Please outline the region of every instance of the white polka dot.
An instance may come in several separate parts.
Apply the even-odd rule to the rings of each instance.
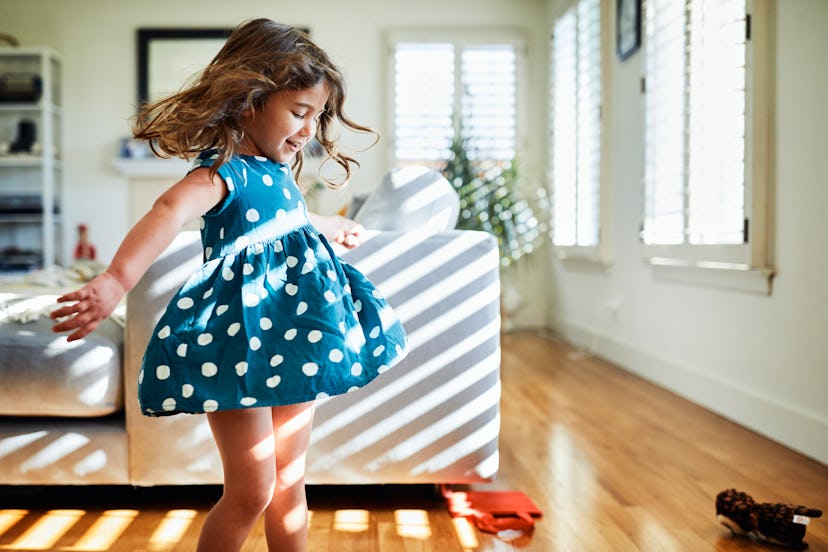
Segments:
[[[228,188],[228,189],[233,190],[235,185],[233,180],[231,176],[227,176],[225,179],[226,184]]]
[[[235,241],[235,248],[238,249],[242,249],[246,248],[249,244],[249,238],[246,236],[239,236]]]
[[[375,339],[379,336],[380,332],[380,328],[377,326],[372,329],[369,335],[371,338]]]
[[[227,267],[225,267],[222,271],[222,278],[226,281],[232,281],[235,275],[231,268]]]
[[[240,329],[241,325],[240,323],[236,322],[229,324],[227,331],[228,335],[232,337],[236,335]]]
[[[338,349],[335,349],[331,351],[329,355],[329,359],[333,362],[340,362],[344,357],[344,355],[342,351]]]
[[[228,305],[219,305],[216,309],[216,315],[219,316],[221,315],[229,309]]]
[[[378,290],[374,289],[371,294],[376,299],[382,299],[382,296]]]
[[[306,274],[314,270],[315,265],[312,262],[308,261],[303,265],[302,272],[302,274]]]
[[[240,403],[242,406],[249,407],[255,404],[258,400],[252,397],[245,397],[240,400]]]
[[[182,343],[177,347],[176,352],[178,356],[183,358],[186,357],[188,346],[186,343]]]
[[[284,358],[283,359],[282,355],[276,354],[270,360],[270,365],[271,367],[275,367],[279,365],[283,362]]]
[[[323,335],[321,331],[317,330],[312,330],[308,335],[308,341],[311,343],[316,343],[320,341],[322,339]]]
[[[211,362],[204,362],[201,367],[201,372],[203,376],[208,377],[212,377],[216,375],[218,371],[217,365]]]
[[[297,330],[294,328],[287,330],[284,335],[284,338],[289,341],[293,340],[295,338],[297,334]]]
[[[248,363],[244,361],[241,361],[235,365],[235,370],[238,376],[243,376],[247,373],[248,367]]]
[[[213,248],[208,246],[209,247],[205,247],[205,257],[206,259],[210,259],[212,256]]]
[[[247,276],[248,276],[254,272],[254,267],[249,263],[245,263],[243,266],[243,274]]]
[[[374,349],[373,354],[374,357],[378,357],[385,351],[385,347],[384,345],[380,345]]]
[[[255,209],[252,208],[247,211],[245,215],[246,219],[250,222],[256,222],[258,221],[260,217],[259,212]]]
[[[194,305],[194,301],[190,298],[189,297],[185,297],[178,300],[177,304],[178,308],[184,310],[186,310],[190,308]]]
[[[329,269],[326,274],[327,274],[328,278],[332,280],[336,280],[337,278],[337,274],[334,270],[330,269]]]
[[[250,349],[254,351],[258,350],[261,346],[261,340],[257,337],[253,336],[255,337],[251,337],[249,341],[249,345]]]
[[[161,328],[157,334],[158,338],[163,340],[170,336],[171,332],[170,327],[166,325],[165,326]]]
[[[190,384],[185,384],[183,385],[182,386],[182,397],[187,398],[191,397],[194,391],[194,387]]]
[[[270,388],[274,388],[279,385],[281,381],[281,377],[279,375],[275,375],[271,377],[266,379],[266,385]]]
[[[273,242],[273,247],[275,252],[282,252],[284,248],[282,243],[280,241],[277,241]]]
[[[206,412],[213,412],[217,410],[218,408],[218,402],[214,400],[206,400],[203,404],[203,410]]]
[[[351,293],[351,287],[349,284],[345,284],[343,287],[343,289],[346,293],[350,295]]]
[[[340,331],[344,334],[346,331],[346,325],[344,321],[340,321],[339,326]]]
[[[262,177],[262,183],[266,185],[267,186],[271,186],[273,185],[273,181],[272,177],[268,174],[264,174]]]
[[[200,345],[205,346],[212,342],[213,338],[211,334],[207,333],[202,333],[204,334],[200,334],[197,338],[197,343]]]
[[[250,307],[254,307],[259,304],[260,300],[259,296],[254,293],[246,293],[243,300],[245,306]]]
[[[289,190],[287,188],[283,188],[283,195],[284,195],[286,199],[291,199],[291,194]]]
[[[332,303],[336,302],[337,298],[335,293],[331,290],[328,290],[323,294],[325,299],[330,303]]]
[[[254,254],[260,254],[264,252],[264,245],[260,242],[256,242],[254,245]]]
[[[199,217],[198,220],[198,225],[200,230],[202,230],[204,229],[206,225],[206,219],[205,221],[204,217]]]
[[[362,309],[362,305],[361,300],[356,300],[354,303],[355,312],[359,313]]]
[[[271,329],[273,325],[272,321],[268,318],[267,317],[263,317],[262,319],[261,317],[259,324],[262,330],[267,330]]]
[[[360,363],[354,363],[351,368],[351,374],[354,376],[360,376],[362,373],[363,369]]]
[[[289,268],[293,268],[294,267],[298,264],[298,260],[299,259],[294,256],[288,256],[286,260],[286,263]]]
[[[144,375],[144,371],[142,368],[139,372],[138,377],[138,382],[139,384],[143,383]]]
[[[170,374],[170,367],[166,365],[159,365],[156,369],[156,376],[158,380],[165,380],[169,378]]]
[[[204,299],[206,299],[210,297],[213,293],[213,288],[210,288],[206,291],[205,291],[202,297]]]
[[[287,215],[286,211],[284,209],[280,209],[276,211],[275,217],[277,221],[282,221],[286,219]]]
[[[307,363],[302,366],[302,370],[305,375],[309,376],[313,376],[317,374],[319,369],[318,364],[310,362],[312,363]]]
[[[327,393],[323,392],[319,392],[316,396],[315,399],[319,401],[323,401],[330,398],[330,397]]]
[[[288,295],[293,296],[298,292],[298,288],[295,284],[289,283],[285,285],[285,291]]]
[[[308,307],[307,303],[303,301],[301,301],[298,305],[296,310],[296,314],[298,315],[302,315],[303,314],[307,311]]]
[[[357,391],[360,388],[357,386],[353,386],[348,389],[349,394],[351,392]]]
[[[382,366],[378,367],[378,373],[381,374],[387,371],[390,368],[386,365],[380,365]]]
[[[172,411],[176,408],[176,403],[175,399],[170,397],[170,398],[165,399],[162,404],[162,406],[163,410],[168,411]]]
[[[224,238],[224,234],[225,230],[224,227],[221,227],[219,233],[219,238],[223,240]]]

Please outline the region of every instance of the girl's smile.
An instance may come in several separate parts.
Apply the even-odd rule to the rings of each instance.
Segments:
[[[250,155],[260,155],[280,163],[289,163],[293,158],[315,135],[319,116],[324,110],[329,94],[328,86],[322,81],[309,88],[297,90],[284,90],[273,93],[266,101],[263,109],[249,117],[243,126],[244,138],[239,152]]]

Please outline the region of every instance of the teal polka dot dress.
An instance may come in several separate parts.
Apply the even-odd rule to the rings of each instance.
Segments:
[[[175,294],[151,335],[139,375],[139,401],[144,415],[155,416],[293,404],[336,395],[365,386],[403,357],[406,341],[404,329],[381,294],[358,270],[336,257],[328,242],[309,222],[306,205],[288,166],[263,157],[237,155],[217,170],[228,190],[227,198],[200,219],[204,263]],[[217,157],[213,150],[200,154],[192,169],[210,166]]]

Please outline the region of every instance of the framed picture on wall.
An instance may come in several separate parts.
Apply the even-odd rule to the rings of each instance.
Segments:
[[[637,51],[641,44],[641,0],[617,0],[616,29],[617,36],[616,45],[617,54],[620,60],[624,60]]]

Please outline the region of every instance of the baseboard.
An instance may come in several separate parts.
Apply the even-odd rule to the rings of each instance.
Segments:
[[[573,344],[607,360],[630,372],[642,377],[724,417],[824,464],[828,464],[828,420],[793,405],[782,403],[776,399],[677,362],[618,339],[592,330],[582,325],[554,317],[550,322],[551,328]]]

